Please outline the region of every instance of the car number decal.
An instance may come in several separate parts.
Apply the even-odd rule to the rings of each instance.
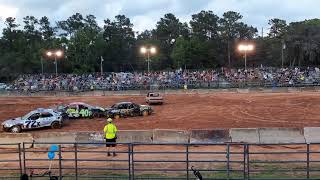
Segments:
[[[26,123],[25,127],[28,128],[35,128],[40,127],[40,122],[34,121],[26,121]]]
[[[83,117],[88,117],[92,115],[92,112],[87,109],[83,109],[78,113]]]

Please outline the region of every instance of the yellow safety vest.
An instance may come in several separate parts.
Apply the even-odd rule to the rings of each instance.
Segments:
[[[115,125],[111,123],[109,124],[107,124],[104,128],[105,135],[106,139],[112,139],[116,137],[117,129]]]

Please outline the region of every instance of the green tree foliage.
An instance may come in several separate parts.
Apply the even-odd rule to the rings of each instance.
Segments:
[[[228,60],[228,65],[231,66],[231,57],[234,51],[234,46],[235,46],[234,42],[236,37],[238,33],[239,24],[239,20],[241,20],[243,16],[239,13],[237,12],[229,11],[224,13],[222,18],[220,20],[220,28],[223,39],[226,43],[227,44],[226,49],[227,50],[226,52]]]
[[[64,57],[58,61],[59,72],[70,73],[100,72],[101,56],[104,60],[103,65],[104,71],[143,71],[147,68],[146,56],[140,53],[140,47],[144,46],[149,47],[153,46],[157,48],[157,53],[151,56],[151,70],[158,70],[178,68],[198,69],[224,66],[243,67],[243,56],[236,50],[238,43],[242,42],[255,43],[255,52],[248,54],[248,66],[257,66],[261,64],[273,66],[281,66],[283,58],[285,66],[297,66],[320,65],[320,19],[312,19],[299,22],[293,22],[289,24],[284,20],[276,18],[269,20],[270,31],[267,37],[257,37],[257,28],[243,22],[241,13],[230,11],[226,12],[220,17],[210,11],[202,11],[192,15],[189,23],[181,22],[173,13],[165,14],[156,24],[156,28],[138,33],[133,31],[133,25],[128,17],[120,14],[113,19],[105,19],[102,28],[98,23],[94,15],[84,15],[77,13],[54,24],[45,16],[38,19],[32,15],[24,17],[19,25],[14,17],[9,17],[4,21],[5,26],[0,39],[0,80],[8,80],[22,73],[41,73],[41,64],[43,64],[45,73],[54,73],[54,60],[46,57],[46,51],[50,49],[64,49]]]
[[[106,49],[104,55],[104,59],[106,60],[105,64],[108,64],[107,70],[124,71],[129,69],[135,63],[131,61],[134,59],[135,35],[133,29],[133,25],[130,20],[130,19],[123,15],[116,16],[114,22],[109,19],[105,20],[104,31],[103,36],[106,43]]]
[[[218,39],[219,33],[218,35],[219,29],[218,23],[219,19],[220,18],[211,11],[201,11],[200,13],[192,15],[192,20],[190,21],[191,29],[192,27],[193,36],[195,36],[201,39],[207,40],[210,39]]]

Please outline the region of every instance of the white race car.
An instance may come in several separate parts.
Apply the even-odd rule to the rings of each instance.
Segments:
[[[52,109],[46,109],[40,108],[30,112],[24,116],[4,121],[2,124],[3,130],[9,132],[15,133],[19,133],[23,130],[28,129],[35,129],[43,127],[50,127],[54,129],[57,129],[62,127],[63,122],[63,118],[60,112],[57,112]]]

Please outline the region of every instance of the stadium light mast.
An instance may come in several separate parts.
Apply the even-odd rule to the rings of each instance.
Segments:
[[[56,76],[58,76],[57,61],[57,59],[63,56],[63,52],[62,50],[59,50],[55,51],[49,51],[45,54],[50,58],[50,57],[54,57],[55,69]]]
[[[245,71],[247,68],[247,53],[253,51],[254,49],[254,45],[250,44],[240,44],[238,47],[238,49],[240,52],[244,52],[245,64]]]
[[[141,54],[145,54],[143,55],[147,54],[148,71],[148,75],[150,72],[150,54],[156,54],[157,50],[155,47],[145,48],[147,47],[142,46],[140,49]]]

